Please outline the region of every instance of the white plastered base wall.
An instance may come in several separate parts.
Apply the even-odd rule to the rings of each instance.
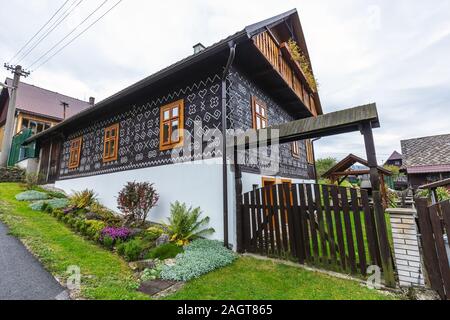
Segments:
[[[94,190],[98,195],[101,203],[112,210],[117,211],[117,194],[127,182],[149,182],[154,184],[160,197],[158,204],[149,214],[149,220],[159,223],[166,223],[170,213],[170,204],[176,201],[185,202],[188,206],[201,207],[203,214],[210,217],[210,225],[217,231],[209,238],[223,241],[223,198],[222,165],[218,163],[218,159],[209,160],[132,170],[102,175],[56,181],[55,187],[62,189],[68,193],[89,189]],[[228,170],[229,235],[229,242],[235,249],[236,241],[236,225],[235,212],[236,202],[234,173]],[[244,192],[252,191],[254,185],[262,186],[262,176],[257,174],[243,173],[242,180]],[[292,179],[293,183],[312,182],[304,180]]]

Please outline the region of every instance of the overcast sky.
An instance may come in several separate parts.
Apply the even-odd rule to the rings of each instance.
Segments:
[[[159,1],[123,0],[114,10],[85,34],[24,81],[82,99],[94,96],[100,100],[192,53],[192,45],[201,42],[208,46],[250,24],[296,7],[299,12],[316,76],[319,80],[321,100],[325,113],[371,102],[377,102],[382,127],[374,131],[379,160],[385,160],[394,149],[400,151],[400,139],[450,133],[450,0],[421,1],[417,0],[373,1],[351,0],[285,0],[281,1],[249,0],[206,1],[196,0],[183,1],[169,0]],[[62,4],[64,0],[0,0],[0,62],[7,62]],[[69,18],[21,63],[27,67],[69,32],[104,0],[84,0]],[[356,133],[322,139],[317,145],[318,157],[331,156],[341,158],[351,152],[365,157],[362,137]],[[104,12],[118,0],[109,0],[98,13]],[[9,74],[2,68],[0,78],[5,79]]]

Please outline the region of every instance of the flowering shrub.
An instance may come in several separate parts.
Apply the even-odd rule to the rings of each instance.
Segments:
[[[116,228],[118,227],[106,227],[102,230],[101,235],[101,239],[103,239],[106,237],[108,237],[115,241],[119,240],[124,241],[129,238],[131,234],[131,230],[127,229],[129,228],[122,227]]]
[[[29,191],[23,192],[18,194],[15,196],[16,200],[21,201],[26,201],[45,200],[49,198],[49,196],[45,193],[32,190],[31,190]]]
[[[192,279],[197,278],[216,269],[226,266],[232,263],[237,257],[235,253],[225,248],[221,242],[202,239],[194,241],[189,245],[186,248],[184,253],[177,256],[175,265],[163,267],[160,275],[162,279],[176,281],[188,281]]]
[[[159,199],[159,195],[157,194],[153,184],[147,183],[130,182],[119,192],[118,199],[118,207],[125,216],[125,225],[129,225],[136,224],[140,225],[144,224],[151,209],[155,206]]]

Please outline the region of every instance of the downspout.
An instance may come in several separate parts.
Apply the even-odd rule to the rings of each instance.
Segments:
[[[229,46],[230,50],[228,61],[223,74],[222,79],[222,138],[222,155],[223,159],[222,163],[223,185],[223,216],[224,242],[224,246],[229,248],[228,207],[228,177],[227,154],[226,136],[227,134],[227,86],[226,79],[228,75],[235,58],[236,46],[235,42],[229,42]]]

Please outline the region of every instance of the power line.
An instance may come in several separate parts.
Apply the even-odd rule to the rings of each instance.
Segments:
[[[35,71],[45,64],[69,45],[77,39],[92,27],[105,16],[111,11],[124,0],[120,0],[96,20],[92,23],[80,33],[70,41],[52,55],[50,57],[40,64],[33,70],[31,71]]]
[[[53,23],[53,25],[51,26],[49,31],[48,31],[41,37],[39,39],[24,55],[22,55],[17,63],[19,63],[31,53],[35,48],[53,32],[70,14],[85,0],[80,0],[75,4],[75,1],[63,14],[62,18],[62,20],[60,16],[60,20]],[[73,4],[74,4],[76,5],[74,7]]]
[[[65,6],[69,1],[70,0],[66,0],[52,16],[28,41],[19,51],[15,53],[15,55],[7,62],[9,63],[21,53],[36,37],[53,19]]]
[[[106,0],[101,4],[91,13],[79,24],[69,33],[44,54],[33,62],[29,67],[30,68],[31,68],[40,61],[48,54],[60,44],[65,40],[72,34],[82,25],[92,16],[106,4],[109,0]]]

